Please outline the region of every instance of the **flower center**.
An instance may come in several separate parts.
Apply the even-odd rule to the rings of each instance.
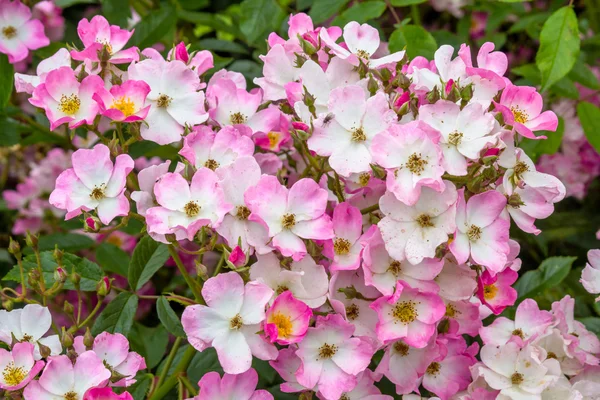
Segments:
[[[328,359],[332,357],[337,353],[338,347],[335,345],[331,345],[327,343],[324,343],[319,349],[319,358],[324,359]]]
[[[4,369],[2,373],[3,379],[7,386],[15,386],[22,382],[26,377],[27,373],[23,367],[16,367],[14,362],[10,362]]]
[[[343,393],[341,397],[340,396],[339,400],[350,400],[350,396],[349,398],[348,395],[344,393]]]
[[[272,316],[272,322],[277,326],[278,332],[278,337],[288,338],[292,334],[293,326],[290,317],[281,313],[277,313]]]
[[[342,238],[336,238],[334,241],[334,250],[335,254],[340,255],[345,255],[349,253],[351,247],[351,243],[346,239]]]
[[[483,293],[484,291],[484,299],[487,300],[491,300],[495,298],[498,290],[498,288],[493,284],[489,285],[485,285],[484,288]]]
[[[519,179],[520,179],[522,174],[530,170],[529,169],[528,165],[525,162],[521,161],[520,161],[516,163],[514,167],[514,175]]]
[[[512,108],[511,106],[511,111],[513,114],[515,122],[521,123],[522,124],[527,122],[529,118],[529,116],[525,111],[521,109],[517,106],[513,106]]]
[[[481,228],[475,225],[471,225],[467,231],[467,235],[470,241],[476,241],[480,239],[482,233]]]
[[[463,133],[454,131],[450,134],[448,139],[448,143],[452,145],[457,146],[461,143],[463,135]]]
[[[251,212],[248,207],[244,206],[238,206],[237,209],[236,217],[241,220],[247,220],[251,213]]]
[[[113,52],[113,50],[111,44],[105,40],[96,40],[96,42],[100,43],[105,46],[109,54],[112,54]]]
[[[294,214],[285,214],[282,218],[282,224],[284,228],[289,229],[290,229],[295,226],[296,223],[295,216]]]
[[[105,195],[104,188],[102,187],[95,187],[90,194],[90,197],[93,199],[98,201],[101,200],[106,197]]]
[[[557,359],[557,355],[553,352],[548,352],[547,354],[547,358],[550,359]]]
[[[392,273],[393,275],[397,277],[401,272],[402,271],[401,266],[401,262],[395,260],[391,262],[387,270],[388,271]]]
[[[283,284],[281,285],[279,285],[276,290],[277,295],[279,295],[288,290],[290,289],[285,285]]]
[[[359,48],[356,53],[357,56],[363,59],[368,59],[370,58],[370,54],[366,51],[364,50],[360,50]]]
[[[239,112],[237,112],[230,115],[230,122],[234,125],[243,124],[246,122],[247,118],[245,115]]]
[[[521,384],[524,380],[524,378],[523,374],[515,372],[515,373],[512,374],[510,378],[513,385],[517,385]]]
[[[394,344],[394,349],[399,355],[403,357],[408,355],[409,353],[409,346],[403,342],[399,341]]]
[[[210,169],[214,171],[218,168],[220,164],[216,160],[212,159],[210,159],[206,161],[204,165],[205,167]]]
[[[420,175],[425,169],[425,167],[428,163],[428,161],[423,159],[420,153],[414,153],[409,156],[406,166],[410,172],[416,175]]]
[[[512,335],[520,337],[522,339],[524,339],[524,334],[522,330],[520,329],[516,329],[512,331]]]
[[[242,327],[243,323],[242,316],[241,318],[240,314],[236,314],[230,321],[230,329],[233,330],[238,330]]]
[[[415,321],[418,315],[415,305],[416,303],[412,301],[402,301],[404,302],[397,303],[393,309],[392,314],[395,319],[406,325]]]
[[[417,217],[416,221],[420,227],[425,228],[430,227],[434,227],[435,225],[433,224],[431,216],[427,214],[422,214]]]
[[[31,342],[33,338],[31,335],[25,334],[22,337],[22,338],[20,342]]]
[[[426,374],[435,376],[440,373],[441,367],[440,363],[436,362],[432,362],[428,367],[426,371]]]
[[[74,94],[67,96],[63,94],[59,103],[59,109],[65,114],[69,115],[73,115],[78,112],[81,104],[80,100],[78,96]]]
[[[128,117],[134,114],[135,110],[135,104],[130,98],[123,96],[117,100],[113,101],[112,108],[118,109],[119,110],[123,113],[125,117]]]
[[[3,28],[2,32],[4,36],[8,39],[10,39],[16,36],[17,32],[16,28],[12,26],[8,26],[4,28]]]
[[[349,320],[354,320],[358,318],[359,316],[360,311],[358,306],[354,303],[346,307],[346,315]]]
[[[363,142],[367,140],[367,138],[362,127],[359,128],[352,131],[352,135],[351,140],[354,142]]]
[[[189,218],[190,218],[194,217],[198,215],[200,211],[200,207],[197,202],[193,201],[189,201],[184,207],[184,211]]]
[[[446,311],[445,316],[452,318],[453,318],[458,314],[460,314],[460,310],[459,312],[452,304],[447,304],[446,307]]]
[[[173,99],[169,96],[164,94],[160,94],[157,100],[157,106],[161,108],[167,108],[170,104],[172,100]]]
[[[269,144],[270,148],[274,148],[277,144],[279,141],[280,136],[278,132],[269,132],[267,135],[268,141],[269,139]]]
[[[78,396],[77,393],[70,391],[64,395],[65,400],[77,400]]]
[[[365,172],[359,175],[359,184],[363,187],[367,186],[369,183],[371,176],[369,173]]]

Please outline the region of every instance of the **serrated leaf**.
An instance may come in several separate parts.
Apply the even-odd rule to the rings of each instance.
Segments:
[[[128,277],[128,267],[131,259],[127,253],[118,247],[110,243],[102,243],[96,250],[96,260],[103,269],[105,271],[116,273],[124,277]]]
[[[568,74],[577,60],[580,48],[580,42],[577,17],[571,6],[565,6],[553,13],[544,24],[540,36],[540,47],[536,55],[536,63],[542,75],[542,91],[546,90],[556,82]]]
[[[577,114],[587,139],[596,151],[600,153],[600,108],[593,104],[588,102],[580,102],[577,107]]]
[[[59,249],[71,252],[88,248],[95,244],[94,240],[87,236],[81,234],[69,233],[53,233],[44,236],[40,236],[39,242],[38,244],[40,251],[53,250],[57,245]]]
[[[152,369],[157,366],[165,354],[169,341],[169,336],[167,330],[161,325],[154,327],[147,327],[135,322],[131,330],[130,341],[132,345],[132,350],[137,352],[144,358],[148,369]]]
[[[135,31],[127,45],[138,46],[140,49],[149,47],[159,42],[175,27],[177,20],[176,10],[169,3],[162,3],[161,8],[150,13],[141,20],[135,27]]]
[[[391,53],[400,51],[406,47],[406,52],[409,58],[412,59],[418,56],[422,56],[429,59],[433,59],[434,54],[438,47],[435,38],[421,26],[415,25],[406,25],[395,30],[390,37],[388,45]]]
[[[8,58],[5,54],[0,53],[0,111],[8,105],[13,90],[14,80],[14,70],[13,65],[9,63]]]
[[[518,301],[536,296],[544,291],[561,283],[566,278],[570,271],[573,263],[577,257],[550,257],[542,262],[538,269],[527,272],[519,278],[514,287],[518,293]]]
[[[155,241],[149,236],[144,236],[138,243],[134,250],[129,267],[128,274],[128,280],[131,288],[138,291],[145,283],[149,281],[156,271],[161,268],[169,257],[169,254],[167,245]]]
[[[159,318],[161,322],[169,332],[175,336],[180,337],[186,337],[183,327],[179,318],[172,308],[167,299],[162,295],[158,300],[156,305],[157,309],[157,313]]]
[[[316,0],[313,4],[309,12],[309,16],[310,16],[315,24],[319,24],[325,21],[333,16],[339,12],[351,0]]]
[[[135,294],[127,292],[122,292],[110,302],[97,318],[92,328],[92,334],[97,335],[103,332],[116,333],[120,333],[127,337],[131,329],[138,305],[138,299]]]
[[[274,0],[244,0],[241,4],[241,19],[240,30],[246,37],[250,43],[255,43],[260,40],[264,40],[270,31],[276,31],[285,17],[285,13],[279,4]]]

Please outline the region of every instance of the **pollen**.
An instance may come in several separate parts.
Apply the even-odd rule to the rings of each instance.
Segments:
[[[354,142],[363,142],[367,140],[367,138],[362,127],[361,127],[352,131],[352,133],[351,140]]]
[[[403,357],[408,355],[409,353],[410,347],[406,344],[403,342],[399,341],[394,344],[394,349],[399,355]]]
[[[339,399],[340,400],[351,400],[349,396],[345,393],[343,393]]]
[[[557,355],[553,352],[548,352],[547,354],[547,358],[550,359],[557,359]]]
[[[118,99],[114,100],[111,108],[116,109],[117,109],[123,113],[125,117],[129,117],[135,113],[135,104],[130,98],[123,96]]]
[[[290,229],[295,226],[296,223],[295,216],[294,214],[285,214],[282,218],[282,224],[285,229]]]
[[[387,270],[388,271],[392,273],[393,275],[397,277],[401,272],[402,270],[401,266],[401,262],[395,260],[391,262]]]
[[[64,399],[67,400],[77,400],[78,398],[78,397],[77,393],[70,391],[64,395]]]
[[[285,285],[279,285],[276,290],[277,295],[279,295],[288,290],[290,289]]]
[[[102,187],[95,187],[90,194],[90,197],[93,199],[98,201],[101,200],[106,197],[105,195],[104,188]]]
[[[2,29],[2,32],[5,38],[10,39],[16,36],[17,32],[16,28],[12,26],[7,26]]]
[[[359,58],[366,59],[368,60],[370,57],[370,55],[367,51],[363,50],[359,50],[361,49],[357,50],[356,54]]]
[[[404,301],[397,303],[394,307],[392,311],[392,316],[397,320],[402,323],[406,325],[416,320],[418,313],[415,306],[417,304],[413,301]]]
[[[113,53],[113,49],[110,43],[105,40],[96,40],[96,42],[100,43],[105,46],[108,53],[111,54]]]
[[[522,174],[529,171],[529,167],[528,166],[525,162],[521,161],[520,161],[516,163],[514,167],[514,175],[519,179],[520,179]]]
[[[487,300],[491,300],[495,298],[498,291],[498,288],[493,284],[489,285],[485,285],[483,290],[484,294],[484,299]]]
[[[319,349],[319,358],[323,359],[327,359],[331,358],[336,354],[338,350],[338,346],[325,343]]]
[[[482,234],[482,232],[481,228],[475,225],[471,225],[467,231],[467,235],[470,241],[474,242],[480,239]]]
[[[448,143],[452,145],[457,146],[461,143],[463,137],[463,133],[454,131],[450,134],[448,138]]]
[[[160,94],[157,100],[157,106],[160,108],[167,108],[170,104],[173,99],[169,96],[164,94]]]
[[[441,364],[437,362],[432,362],[427,368],[426,373],[429,375],[435,376],[438,375],[441,369]]]
[[[527,113],[519,107],[517,106],[513,106],[512,108],[511,106],[511,111],[513,114],[515,122],[523,124],[527,122],[529,118],[529,117],[528,113]]]
[[[78,96],[74,94],[67,96],[63,94],[61,97],[58,108],[65,114],[69,115],[73,115],[77,113],[80,108],[81,102]]]
[[[245,115],[239,112],[237,112],[230,115],[230,122],[234,125],[243,124],[246,122],[247,118]]]
[[[364,187],[368,185],[371,177],[372,176],[368,173],[364,172],[359,175],[359,182],[360,186]]]
[[[7,364],[2,373],[3,379],[7,387],[8,386],[15,386],[22,382],[26,377],[27,373],[23,367],[16,367],[13,361]]]
[[[524,382],[524,378],[523,374],[515,372],[515,373],[512,374],[510,378],[513,385],[518,385]]]
[[[31,342],[33,338],[31,335],[25,334],[22,337],[22,338],[20,342]]]
[[[267,137],[269,141],[269,147],[272,148],[276,147],[276,146],[278,143],[280,138],[280,134],[277,132],[269,132],[267,135]]]
[[[247,220],[251,213],[251,212],[248,207],[244,206],[238,206],[237,208],[236,217],[240,220]]]
[[[359,308],[356,304],[352,303],[352,304],[346,307],[346,315],[348,319],[353,321],[359,317],[360,312]]]
[[[414,153],[409,156],[406,166],[410,172],[416,175],[420,175],[424,172],[425,168],[429,161],[423,159],[421,154]]]
[[[452,318],[456,317],[456,315],[462,313],[456,309],[454,305],[450,304],[447,304],[446,307],[446,311],[445,316]]]
[[[351,244],[347,239],[341,238],[335,238],[333,246],[334,247],[334,251],[336,255],[346,255],[350,252]]]
[[[241,318],[240,314],[236,314],[230,321],[230,329],[233,330],[238,330],[242,327],[243,323],[242,316]]]
[[[205,167],[214,171],[218,168],[220,164],[216,160],[212,159],[210,159],[206,161],[204,165]]]
[[[524,334],[522,330],[520,329],[516,329],[512,331],[512,335],[520,337],[522,339],[524,339]]]
[[[278,332],[278,337],[283,338],[288,338],[291,336],[293,329],[293,325],[290,317],[281,313],[275,313],[271,318],[271,322],[277,326]]]
[[[426,214],[422,214],[417,217],[416,221],[420,227],[424,228],[433,227],[435,226],[432,221],[430,215]]]
[[[196,216],[198,215],[200,211],[200,207],[197,202],[193,201],[189,201],[184,207],[184,212],[186,213],[187,217],[191,218]]]

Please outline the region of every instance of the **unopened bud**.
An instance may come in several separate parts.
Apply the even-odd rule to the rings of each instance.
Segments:
[[[12,300],[8,299],[4,301],[3,300],[2,305],[3,309],[10,312],[11,311],[13,310],[14,304]]]
[[[232,251],[227,260],[227,263],[232,269],[241,268],[245,266],[247,261],[247,257],[244,253],[240,246],[236,246]]]
[[[473,95],[473,84],[471,83],[466,86],[460,91],[460,95],[462,99],[462,100],[467,102],[471,100]]]
[[[78,287],[81,280],[81,276],[78,274],[74,272],[70,275],[70,277],[69,278],[73,284],[77,287]]]
[[[432,104],[436,103],[440,98],[439,89],[438,91],[437,85],[436,87],[426,95],[426,98],[429,103]]]
[[[11,236],[9,239],[8,253],[13,254],[16,258],[20,259],[21,257],[21,249],[18,241],[14,240]]]
[[[74,314],[74,306],[69,302],[65,300],[63,306],[63,311],[69,316]]]
[[[87,327],[83,339],[83,343],[86,348],[86,350],[91,350],[93,347],[94,341],[94,337],[93,337],[89,328],[90,327]]]
[[[39,342],[37,344],[39,347],[39,351],[42,358],[47,358],[51,355],[51,351],[50,347],[44,345]]]
[[[512,193],[508,198],[508,203],[511,207],[518,208],[524,205],[524,203],[518,193]]]
[[[314,106],[316,100],[314,96],[307,91],[305,91],[303,97],[303,101],[305,105],[309,107]]]
[[[59,249],[58,246],[56,246],[54,251],[53,252],[53,257],[58,265],[61,266],[63,265],[63,261],[64,251]]]
[[[70,332],[66,331],[64,331],[63,333],[62,331],[61,343],[64,348],[69,348],[73,347],[74,342],[74,338],[72,334]]]
[[[28,231],[27,230],[26,238],[26,242],[27,246],[31,248],[35,251],[39,250],[38,249],[38,242],[39,236],[34,234],[32,234]]]
[[[301,48],[302,48],[303,52],[309,56],[316,54],[318,50],[317,49],[315,45],[308,40],[300,36],[298,36]]]
[[[410,87],[411,83],[410,79],[404,74],[400,72],[394,80],[393,85],[397,87],[399,87],[405,90],[406,91]]]
[[[88,215],[84,220],[84,231],[90,233],[95,233],[99,232],[102,226],[101,222],[98,218],[94,216]]]
[[[96,287],[97,295],[100,297],[104,297],[108,295],[108,294],[111,290],[111,283],[109,278],[105,276],[98,282],[98,283]]]
[[[372,97],[373,96],[374,96],[378,90],[379,89],[379,85],[376,79],[371,75],[369,78],[367,85],[367,88]]]
[[[383,68],[379,70],[379,74],[380,74],[382,80],[385,82],[389,81],[391,77],[391,73],[389,69],[385,68]]]
[[[41,276],[39,270],[36,268],[33,269],[28,272],[28,280],[29,284],[32,288],[36,286],[40,280]]]
[[[208,271],[206,266],[198,261],[199,260],[195,260],[195,266],[197,274],[197,276],[201,278],[204,282],[205,281],[208,279]]]
[[[461,97],[461,95],[456,85],[453,85],[452,88],[448,94],[446,98],[449,101],[454,102],[458,101]]]

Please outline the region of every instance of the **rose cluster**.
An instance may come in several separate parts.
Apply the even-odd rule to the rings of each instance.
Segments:
[[[568,296],[552,305],[552,311],[541,311],[535,301],[519,299],[513,286],[520,268],[519,245],[508,236],[511,226],[537,236],[536,220],[549,217],[565,194],[565,186],[554,176],[541,172],[518,145],[522,138],[540,140],[557,128],[558,120],[553,111],[543,111],[543,99],[534,87],[516,86],[506,77],[507,57],[486,42],[475,56],[467,45],[439,47],[433,60],[407,56],[403,50],[387,55],[376,28],[350,21],[345,27],[315,28],[307,14],[291,15],[287,40],[272,32],[261,77],[254,80],[256,88],[249,89],[242,74],[225,70],[213,71],[213,58],[209,51],[191,52],[180,42],[165,57],[151,47],[142,50],[126,45],[134,32],[110,25],[101,15],[78,23],[82,49],[62,50],[41,63],[35,76],[16,75],[16,88],[30,94],[29,102],[45,112],[53,129],[84,127],[97,144],[72,152],[71,167],[60,173],[48,201],[70,219],[82,215],[97,230],[121,217],[141,220],[149,236],[185,254],[219,253],[215,265],[197,264],[204,284],[186,280],[196,300],[183,311],[182,324],[189,343],[200,352],[213,346],[225,375],[211,372],[201,378],[198,399],[271,399],[271,393],[255,389],[258,379],[251,360],[267,360],[283,379],[282,392],[314,392],[319,399],[391,399],[374,385],[385,376],[405,398],[425,391],[441,399],[583,399],[598,393],[600,340],[573,318],[574,300]],[[2,389],[17,390],[25,386],[24,399],[80,399],[89,388],[128,383],[145,364],[129,352],[125,337],[103,333],[94,340],[76,339],[67,355],[49,355],[45,365],[36,352],[34,332],[15,326],[1,339],[13,347],[4,353]],[[140,140],[175,147],[181,157],[152,164],[136,173],[128,148]],[[600,292],[597,257],[587,271],[586,285]],[[514,318],[492,317],[497,315],[519,302]],[[72,380],[56,375],[73,370]]]

